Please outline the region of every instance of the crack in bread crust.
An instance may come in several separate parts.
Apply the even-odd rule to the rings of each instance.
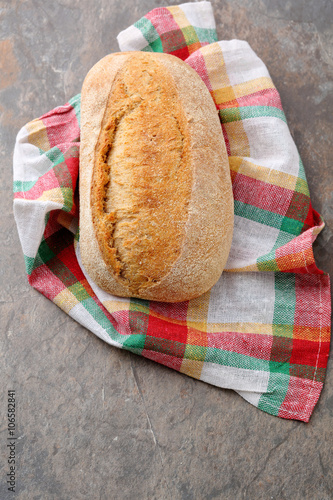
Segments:
[[[91,195],[92,216],[98,243],[104,259],[116,278],[134,293],[159,282],[171,269],[181,252],[184,239],[192,188],[192,175],[190,152],[190,137],[186,115],[180,102],[176,87],[170,75],[163,66],[144,54],[129,58],[116,76],[111,89],[95,153]]]

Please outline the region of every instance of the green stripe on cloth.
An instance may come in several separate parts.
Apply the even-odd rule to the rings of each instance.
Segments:
[[[315,382],[324,383],[325,379],[325,368],[320,368],[306,365],[292,364],[290,366],[290,375],[298,378],[302,378],[315,381]]]
[[[145,349],[155,352],[182,359],[184,358],[185,344],[176,340],[157,337],[147,335],[145,339]]]
[[[258,408],[271,413],[277,415],[286,395],[288,389],[290,377],[289,371],[290,367],[289,363],[292,347],[293,328],[296,302],[296,290],[295,275],[291,273],[275,273],[275,301],[272,330],[273,332],[273,342],[271,352],[271,360],[269,363],[269,369],[270,375],[266,393],[262,395],[259,401]],[[285,349],[281,350],[281,345],[285,345]],[[283,353],[283,360],[279,357]],[[282,342],[278,340],[282,338]]]
[[[209,44],[214,43],[218,41],[217,33],[215,29],[209,28],[202,28],[193,26],[197,35],[200,42],[200,43]]]
[[[258,222],[267,226],[276,228],[280,229],[283,220],[283,216],[261,209],[251,205],[246,204],[235,199],[234,204],[234,211],[235,215],[251,220]]]
[[[295,190],[296,192],[301,193],[310,197],[310,195],[305,172],[303,164],[301,158],[299,158],[299,165],[298,178],[296,183]]]
[[[132,298],[130,299],[129,316],[129,326],[131,330],[132,334],[128,339],[126,339],[123,345],[124,347],[132,352],[137,354],[141,354],[144,348],[146,339],[146,335],[148,327],[149,317],[149,301],[141,299]]]
[[[146,335],[140,334],[132,334],[124,341],[123,346],[126,349],[136,354],[141,354],[144,348],[146,339]]]
[[[35,257],[29,257],[25,255],[24,254],[24,259],[27,275],[30,276],[34,268]]]
[[[13,191],[14,193],[21,192],[26,192],[33,188],[33,187],[36,183],[38,180],[37,178],[36,180],[30,181],[14,181],[13,184]]]
[[[207,351],[205,359],[205,362],[208,362],[237,368],[260,371],[269,371],[269,361],[252,357],[250,356],[220,349],[213,347],[207,347]]]
[[[296,235],[299,235],[303,229],[304,223],[303,221],[299,221],[295,219],[292,219],[288,217],[283,217],[283,220],[280,229],[285,232]]]
[[[279,411],[280,407],[284,400],[288,389],[290,377],[288,374],[278,373],[271,372],[267,389],[267,392],[261,395],[258,405],[258,408],[264,411],[273,415],[278,416]]]
[[[220,109],[219,113],[222,123],[229,123],[235,121],[239,121],[254,118],[271,117],[280,119],[286,123],[286,119],[285,115],[283,111],[275,107],[269,106],[243,106],[245,107],[230,108]]]
[[[279,272],[275,274],[275,299],[273,323],[272,327],[273,335],[284,336],[292,339],[295,312],[296,298],[296,288],[295,273],[285,273]]]
[[[37,267],[41,265],[45,264],[57,255],[51,250],[44,237],[43,237],[39,247],[37,255],[35,261],[35,266],[33,267]]]
[[[251,220],[258,222],[267,226],[276,228],[280,230],[297,236],[300,234],[303,227],[303,223],[299,221],[285,217],[279,214],[274,213],[251,205],[246,204],[235,199],[234,206],[234,211],[235,215]]]
[[[142,34],[149,44],[149,49],[148,47],[141,50],[146,51],[163,52],[163,47],[159,35],[150,20],[145,17],[143,17],[133,25],[140,30]]]
[[[276,249],[281,247],[288,243],[292,240],[294,235],[292,235],[289,233],[282,231],[280,231],[278,235],[277,239],[273,248],[274,253]]]
[[[150,45],[148,45],[140,50],[143,52],[162,52],[162,50],[153,50]]]
[[[162,42],[159,37],[158,39],[153,42],[149,45],[150,49],[154,52],[163,52],[163,47]]]
[[[54,147],[49,150],[43,153],[54,165],[52,166],[54,166],[64,161],[64,157],[62,153],[59,148],[55,147]]]
[[[272,251],[265,255],[261,256],[257,259],[257,266],[259,271],[264,272],[277,272],[280,270],[275,259],[275,250],[272,250]]]
[[[306,180],[306,176],[303,163],[300,157],[299,158],[299,168],[298,177],[304,180],[305,182]]]
[[[96,307],[96,303],[92,297],[90,297],[79,303],[91,314],[91,315],[99,325],[103,328],[113,341],[117,342],[123,345],[126,340],[130,336],[126,335],[119,334],[115,328],[107,317],[102,309],[98,307]]]

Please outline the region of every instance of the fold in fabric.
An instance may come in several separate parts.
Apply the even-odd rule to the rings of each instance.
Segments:
[[[323,387],[330,342],[330,277],[317,269],[311,246],[325,223],[312,207],[302,162],[290,133],[278,93],[264,64],[244,40],[218,41],[212,8],[210,2],[197,2],[153,10],[118,36],[119,49],[166,52],[181,58],[197,72],[208,88],[218,111],[228,152],[235,204],[235,230],[227,268],[216,285],[204,295],[191,301],[173,304],[116,297],[106,293],[93,283],[84,270],[80,259],[79,236],[78,186],[80,125],[80,96],[29,123],[18,132],[14,155],[14,212],[26,265],[29,283],[77,321],[108,343],[146,357],[207,383],[237,391],[243,398],[263,411],[284,418],[308,421]]]

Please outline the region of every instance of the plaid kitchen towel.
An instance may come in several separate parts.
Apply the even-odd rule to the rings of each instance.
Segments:
[[[173,304],[121,298],[109,295],[96,286],[86,274],[80,261],[79,238],[78,184],[80,125],[80,95],[24,126],[18,134],[14,155],[14,211],[30,284],[60,307],[73,318],[111,345],[142,355],[195,378],[220,387],[232,389],[261,410],[280,417],[308,421],[322,389],[329,351],[330,333],[330,278],[316,267],[311,246],[324,224],[319,214],[312,208],[302,162],[288,128],[278,93],[264,64],[245,41],[217,41],[214,18],[210,2],[197,2],[153,10],[117,37],[121,50],[163,51],[181,58],[195,69],[207,86],[218,109],[229,157],[235,203],[235,230],[227,270],[216,285],[204,295],[191,301]]]

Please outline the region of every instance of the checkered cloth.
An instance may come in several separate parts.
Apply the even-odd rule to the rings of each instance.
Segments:
[[[153,10],[118,36],[120,49],[168,52],[184,60],[195,69],[207,86],[218,109],[229,158],[235,204],[235,229],[227,270],[216,285],[204,295],[188,302],[170,304],[111,296],[96,286],[85,272],[80,261],[78,187],[80,124],[80,95],[23,127],[18,134],[14,155],[14,211],[30,284],[80,323],[111,345],[142,355],[190,376],[220,387],[232,389],[261,410],[280,417],[308,421],[322,389],[329,351],[330,333],[330,278],[316,267],[311,245],[325,224],[312,207],[302,162],[288,128],[279,95],[264,64],[245,41],[217,41],[214,19],[210,2],[197,2]]]

